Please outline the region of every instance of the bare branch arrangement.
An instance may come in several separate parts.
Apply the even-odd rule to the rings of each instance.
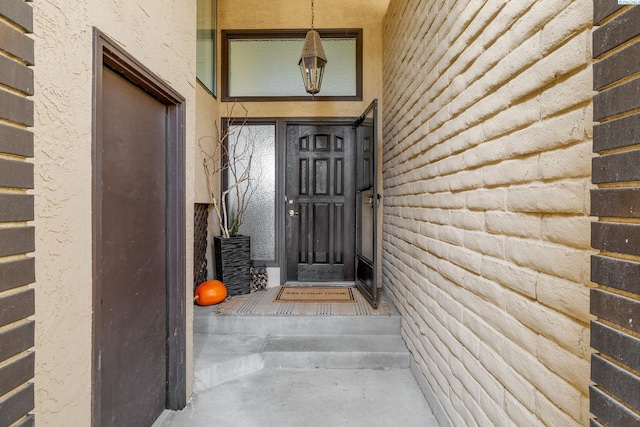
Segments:
[[[204,156],[203,163],[213,208],[216,214],[222,237],[226,238],[238,235],[240,227],[244,221],[246,212],[252,195],[255,189],[254,178],[251,173],[255,149],[255,139],[247,125],[248,110],[241,104],[233,103],[227,110],[227,114],[222,131],[217,123],[215,127],[216,135],[203,137],[198,141],[200,149]],[[222,186],[219,195],[213,183],[214,177],[227,181],[227,186]],[[234,117],[238,106],[242,109],[242,117]],[[205,145],[209,147],[208,151]]]

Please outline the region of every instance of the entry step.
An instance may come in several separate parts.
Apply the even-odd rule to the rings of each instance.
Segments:
[[[203,391],[222,383],[261,371],[266,368],[289,369],[403,369],[410,367],[410,354],[402,338],[398,335],[329,336],[292,336],[262,337],[248,336],[208,335],[194,334],[194,350],[195,392]]]
[[[402,338],[398,335],[341,335],[339,336],[287,336],[269,337],[266,342],[263,355],[266,367],[289,368],[322,368],[345,369],[385,369],[406,368],[410,367],[410,354]]]
[[[201,334],[234,335],[267,336],[339,335],[383,335],[400,334],[401,317],[395,313],[390,316],[350,316],[330,315],[326,316],[270,315],[216,315],[203,308],[199,307],[194,314],[194,332]]]

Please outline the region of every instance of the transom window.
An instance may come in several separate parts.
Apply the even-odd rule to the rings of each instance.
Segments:
[[[362,29],[328,30],[316,29],[320,33],[328,61],[325,70],[321,92],[314,97],[306,93],[298,64],[307,30],[279,30],[245,31],[226,30],[222,32],[222,101],[237,100],[241,101],[326,100],[362,101]]]

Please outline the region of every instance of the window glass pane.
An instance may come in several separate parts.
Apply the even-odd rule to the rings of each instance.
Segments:
[[[250,175],[252,190],[244,222],[239,230],[240,234],[251,236],[251,259],[256,260],[275,260],[275,191],[276,187],[275,160],[275,150],[276,128],[274,124],[249,124],[244,126],[236,125],[229,127],[229,143],[236,143],[236,153],[244,153],[242,170],[246,170],[246,165],[251,155],[251,166]],[[237,211],[237,202],[230,196],[229,203],[229,212]],[[241,191],[246,190],[246,184],[242,184]],[[232,183],[227,180],[227,187]]]
[[[306,93],[298,64],[305,39],[230,39],[229,44],[229,97],[261,96],[268,97],[311,96]],[[356,77],[356,38],[323,38],[322,42],[328,61],[326,66],[320,96],[357,96]]]
[[[197,0],[197,62],[196,67],[197,77],[204,86],[208,88],[211,93],[216,97],[216,43],[217,21],[217,0]]]

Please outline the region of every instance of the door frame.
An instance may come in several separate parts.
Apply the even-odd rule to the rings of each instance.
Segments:
[[[102,238],[100,225],[102,221],[101,211],[102,195],[100,180],[102,172],[102,92],[103,66],[108,67],[167,106],[167,139],[166,143],[167,167],[166,287],[167,291],[167,382],[165,392],[166,399],[165,407],[169,409],[183,409],[186,405],[186,233],[185,121],[185,98],[139,62],[98,29],[93,28],[93,87],[92,166],[92,277],[93,303],[92,346],[92,426],[101,425],[100,393],[101,383],[98,351],[101,347],[102,338],[99,332],[102,316],[100,308],[102,256],[101,250]]]
[[[286,230],[286,214],[287,210],[286,199],[286,172],[287,126],[292,125],[323,126],[343,126],[351,131],[353,124],[358,117],[341,117],[315,118],[283,118],[278,121],[279,126],[278,131],[278,140],[277,144],[281,147],[278,154],[278,190],[276,193],[277,200],[283,201],[276,204],[276,216],[281,219],[278,222],[279,230],[282,230],[278,235],[280,267],[280,282],[285,283],[288,279],[287,275],[286,236],[284,230]]]

